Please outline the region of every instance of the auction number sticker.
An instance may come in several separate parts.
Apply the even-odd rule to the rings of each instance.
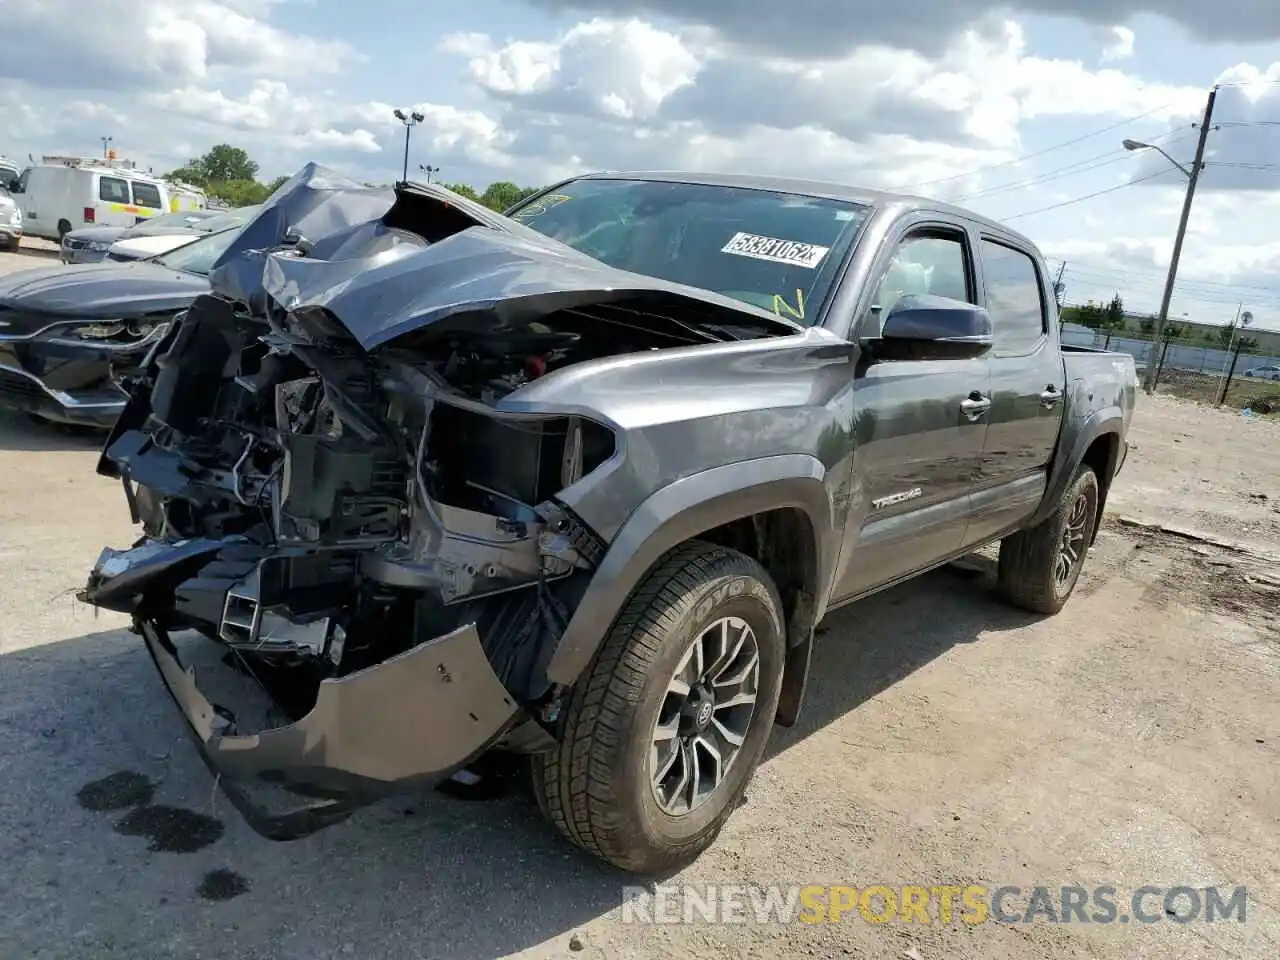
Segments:
[[[830,247],[751,234],[744,232],[737,232],[721,250],[720,252],[763,260],[800,266],[811,269],[816,267],[829,251]]]

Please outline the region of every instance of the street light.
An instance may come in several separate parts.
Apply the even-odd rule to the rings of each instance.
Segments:
[[[1172,252],[1156,327],[1153,347],[1156,354],[1147,364],[1144,374],[1143,389],[1149,395],[1153,393],[1158,382],[1164,357],[1162,346],[1178,267],[1198,177],[1204,165],[1203,160],[1217,90],[1216,86],[1209,94],[1200,130],[1195,157],[1189,169],[1174,159],[1163,149],[1153,144],[1125,138],[1121,145],[1128,151],[1151,149],[1161,154],[1187,178],[1187,186],[1178,228]]]
[[[1130,139],[1126,139],[1121,142],[1124,149],[1128,151],[1134,151],[1146,149],[1151,149],[1157,151],[1174,166],[1178,168],[1186,177],[1191,178],[1192,172],[1185,166],[1176,160],[1162,148],[1156,145]]]
[[[405,125],[405,143],[402,181],[407,182],[407,170],[411,127],[423,121],[425,117],[421,112],[413,111],[410,115],[397,107],[394,111],[395,117]]]
[[[439,166],[425,165],[419,164],[419,169],[425,174],[427,183],[431,184],[431,177],[433,173],[438,174],[441,169]]]
[[[105,136],[100,138],[103,145],[103,159],[109,159],[109,146],[113,141],[113,137]]]

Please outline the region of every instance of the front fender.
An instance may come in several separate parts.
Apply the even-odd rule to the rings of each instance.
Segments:
[[[560,639],[546,670],[549,682],[572,686],[588,666],[629,596],[662,556],[678,545],[729,522],[774,509],[795,508],[802,510],[812,526],[817,552],[813,590],[820,606],[824,606],[833,568],[835,548],[833,504],[823,464],[812,455],[788,454],[730,463],[687,476],[655,492],[635,510],[617,533]]]

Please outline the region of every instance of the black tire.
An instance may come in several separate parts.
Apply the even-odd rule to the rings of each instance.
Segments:
[[[1036,526],[1005,537],[999,546],[998,587],[1003,596],[1014,605],[1037,613],[1054,614],[1061,610],[1071,595],[1079,578],[1096,527],[1100,489],[1096,475],[1090,467],[1082,466],[1066,490],[1053,514]],[[1074,548],[1074,561],[1064,547],[1069,527]],[[1061,564],[1065,562],[1068,566],[1064,577]],[[1075,519],[1082,516],[1083,527]]]
[[[561,718],[558,749],[532,758],[533,787],[543,814],[574,844],[624,870],[644,874],[662,873],[685,865],[709,846],[738,804],[758,764],[773,727],[785,658],[785,629],[782,604],[772,580],[758,562],[738,552],[698,541],[674,549],[656,565],[627,602],[593,661],[575,687]],[[716,788],[689,810],[673,816],[661,807],[651,773],[650,755],[659,715],[672,704],[668,689],[686,653],[708,627],[730,616],[744,621],[754,633],[759,660],[756,696],[741,744]]]

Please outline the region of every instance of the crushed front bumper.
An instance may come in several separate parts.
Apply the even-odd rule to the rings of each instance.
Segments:
[[[381,663],[346,676],[322,680],[314,708],[298,722],[256,733],[238,734],[232,715],[206,698],[196,685],[194,670],[184,668],[167,633],[153,621],[139,618],[134,623],[199,747],[203,759],[254,831],[269,839],[284,840],[299,838],[348,817],[354,810],[402,789],[438,783],[488,748],[512,725],[520,710],[489,665],[474,623],[433,639]],[[293,802],[275,810],[260,797],[267,792],[293,794]]]

